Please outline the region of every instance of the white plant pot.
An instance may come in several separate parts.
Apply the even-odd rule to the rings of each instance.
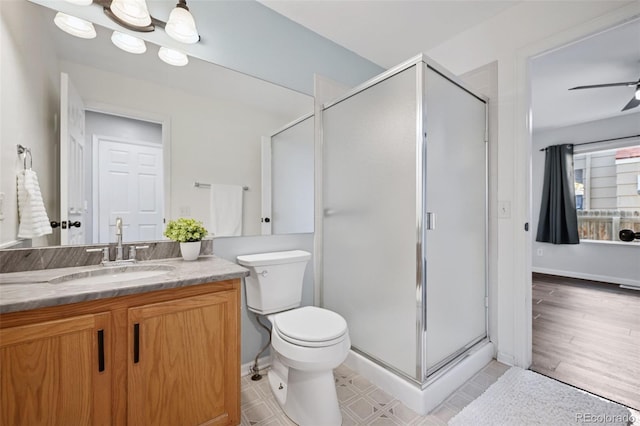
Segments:
[[[180,248],[182,256],[185,261],[192,261],[196,260],[199,256],[201,245],[201,240],[196,242],[180,242]]]

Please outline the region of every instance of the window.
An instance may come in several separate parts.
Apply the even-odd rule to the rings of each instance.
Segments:
[[[629,147],[596,151],[574,155],[574,180],[578,218],[579,235],[581,240],[594,240],[619,241],[618,232],[622,229],[630,229],[640,233],[640,144]]]

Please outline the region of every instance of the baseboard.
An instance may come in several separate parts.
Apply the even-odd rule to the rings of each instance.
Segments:
[[[252,369],[253,365],[254,365],[254,361],[252,361],[241,365],[240,376],[243,377],[248,375],[252,375],[254,373]],[[258,359],[258,369],[261,371],[269,367],[270,366],[271,358],[270,356],[265,356]]]
[[[532,267],[532,272],[550,275],[581,279],[616,284],[623,286],[633,287],[636,288],[640,287],[640,281],[629,279],[600,275],[590,274],[572,271],[565,271],[552,269]]]
[[[514,366],[516,365],[515,361],[515,357],[513,355],[498,351],[497,355],[496,356],[497,361],[510,366]]]

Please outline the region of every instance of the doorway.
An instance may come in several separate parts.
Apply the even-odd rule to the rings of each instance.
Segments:
[[[589,89],[570,89],[575,87],[637,80],[640,73],[640,52],[630,40],[640,32],[640,20],[634,19],[530,59],[532,111],[531,181],[532,195],[532,231],[535,238],[540,204],[545,156],[541,150],[550,145],[569,143],[574,145],[574,169],[578,171],[582,159],[575,157],[579,148],[602,167],[593,170],[589,185],[577,181],[586,179],[587,172],[576,173],[576,204],[583,209],[578,215],[581,242],[575,245],[557,245],[532,242],[532,370],[636,409],[640,408],[640,346],[638,339],[640,324],[640,291],[625,289],[620,286],[640,289],[640,265],[637,260],[640,255],[640,245],[615,241],[616,227],[628,215],[640,215],[640,195],[636,188],[627,195],[638,198],[627,206],[624,191],[620,191],[621,170],[636,160],[618,158],[605,150],[622,148],[620,143],[634,145],[639,132],[640,108],[623,109],[634,95],[635,88],[622,85]],[[600,232],[592,232],[591,225],[597,221]],[[593,191],[588,201],[585,188],[590,187]],[[609,169],[613,174],[605,175],[605,169]]]
[[[88,153],[92,167],[86,172],[90,190],[87,199],[92,200],[87,230],[93,243],[106,243],[113,242],[115,238],[115,217],[122,217],[124,225],[123,242],[129,242],[162,239],[165,199],[164,152],[162,136],[162,124],[94,111],[86,111],[86,136],[90,141]]]

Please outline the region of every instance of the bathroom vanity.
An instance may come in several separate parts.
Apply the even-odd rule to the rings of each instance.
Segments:
[[[93,280],[92,271],[104,271],[100,267],[68,268],[3,274],[0,278],[0,424],[121,425],[235,425],[240,423],[240,279],[249,273],[242,267],[214,256],[205,256],[192,263],[176,259],[137,263],[146,266],[142,270],[154,270],[153,265],[161,265],[161,273],[148,277],[136,270],[131,279],[114,272],[115,282],[110,283],[105,279]]]

